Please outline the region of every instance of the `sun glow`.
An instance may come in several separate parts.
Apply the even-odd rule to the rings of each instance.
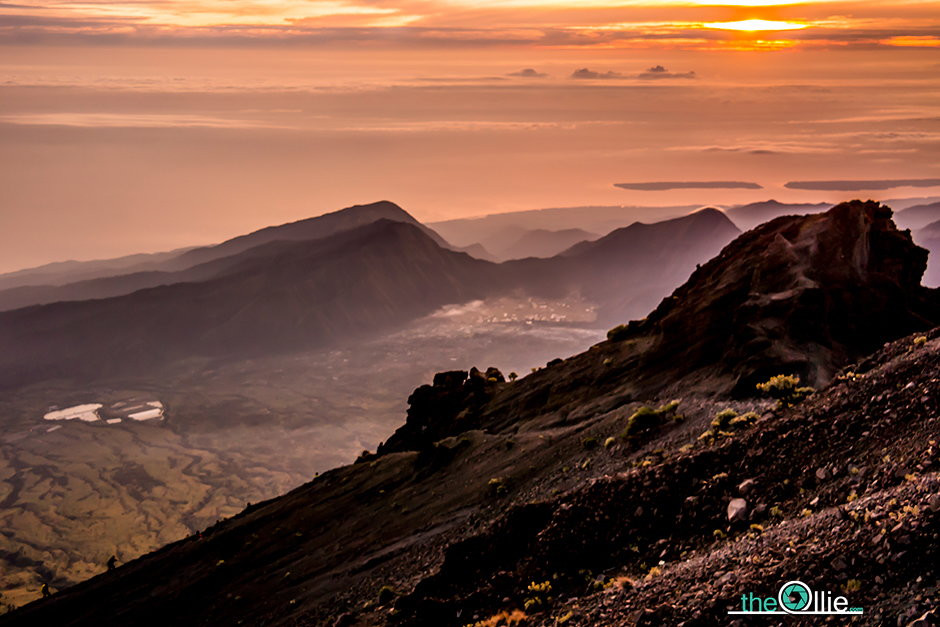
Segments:
[[[765,20],[759,19],[751,19],[742,21],[728,22],[712,22],[703,24],[707,28],[724,30],[745,31],[749,32],[766,31],[775,31],[798,30],[808,28],[809,24],[793,22]]]
[[[754,7],[777,6],[804,4],[810,4],[820,0],[688,0],[688,4],[708,6],[727,6]]]

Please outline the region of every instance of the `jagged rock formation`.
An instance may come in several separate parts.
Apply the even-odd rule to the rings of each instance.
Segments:
[[[378,454],[410,450],[422,450],[451,434],[469,431],[479,427],[479,411],[494,395],[500,384],[505,383],[505,378],[497,368],[491,366],[484,373],[474,367],[469,371],[453,371],[437,373],[433,379],[433,384],[419,387],[409,396],[406,423],[378,448]]]

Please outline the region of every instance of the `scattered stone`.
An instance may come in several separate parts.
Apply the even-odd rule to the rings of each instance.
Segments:
[[[927,504],[931,511],[934,512],[940,511],[940,494],[934,494],[927,498]]]
[[[747,501],[742,498],[735,498],[730,501],[727,508],[727,515],[729,522],[737,522],[746,520],[748,511]]]

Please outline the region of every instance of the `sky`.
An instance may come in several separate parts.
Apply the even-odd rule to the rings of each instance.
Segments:
[[[761,200],[810,201],[940,195],[940,2],[877,0],[863,2],[515,0],[14,0],[0,3],[0,273],[56,260],[101,258],[215,242],[254,229],[379,199],[393,200],[424,222],[543,207],[598,205],[725,205]],[[816,182],[871,180],[879,184]]]

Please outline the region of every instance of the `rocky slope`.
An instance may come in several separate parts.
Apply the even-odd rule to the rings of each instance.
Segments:
[[[737,238],[644,320],[611,332],[611,340],[510,383],[497,370],[443,373],[413,395],[407,422],[381,449],[273,501],[254,506],[211,529],[7,615],[0,624],[38,624],[455,625],[601,625],[724,624],[744,592],[772,594],[787,578],[842,591],[866,610],[861,624],[902,624],[936,610],[940,513],[938,372],[940,364],[938,293],[918,286],[926,256],[890,220],[890,210],[873,203],[849,203],[817,216],[781,218]],[[793,408],[755,398],[751,382],[778,372],[799,373],[821,390]]]

